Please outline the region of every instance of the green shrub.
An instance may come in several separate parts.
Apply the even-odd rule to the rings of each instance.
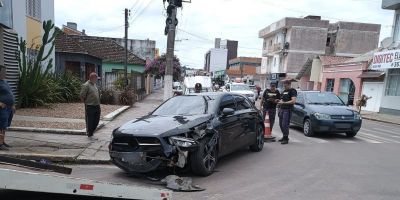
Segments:
[[[116,89],[121,91],[125,90],[125,80],[124,76],[119,76],[114,82],[113,84],[115,88]],[[129,81],[129,78],[128,79]]]
[[[127,89],[123,91],[122,92],[119,97],[119,103],[122,105],[129,105],[129,106],[133,104],[133,98],[134,94],[132,90],[128,89]]]
[[[67,73],[60,75],[54,75],[53,77],[58,84],[58,90],[61,94],[62,98],[60,102],[67,102],[67,103],[71,102],[75,102],[79,101],[79,96],[82,84],[80,79],[68,71]]]
[[[100,97],[101,104],[114,104],[114,92],[112,90],[108,90],[107,89],[99,91],[101,92]]]

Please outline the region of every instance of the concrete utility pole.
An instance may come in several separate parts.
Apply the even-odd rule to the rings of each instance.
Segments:
[[[176,28],[176,18],[177,8],[175,2],[177,0],[170,0],[169,2],[169,6],[172,6],[172,11],[171,16],[167,19],[168,33],[167,43],[166,62],[166,66],[164,80],[164,97],[163,99],[164,101],[172,97],[173,95],[172,87],[173,83],[173,67],[174,61],[173,63],[174,55],[175,36]]]
[[[128,86],[128,79],[127,74],[128,68],[127,70],[128,62],[128,32],[129,24],[128,19],[130,12],[131,11],[126,8],[125,11],[125,32],[124,43],[125,51],[124,68],[124,74],[125,88],[129,87]]]

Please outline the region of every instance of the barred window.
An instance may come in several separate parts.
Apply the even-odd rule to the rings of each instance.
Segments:
[[[335,79],[327,79],[326,82],[327,80],[326,85],[326,91],[329,92],[333,92],[334,91],[334,87]]]
[[[41,0],[26,0],[26,15],[30,16],[31,17],[40,21],[41,21]]]
[[[386,95],[389,96],[400,96],[400,69],[389,69],[388,74],[386,88]]]

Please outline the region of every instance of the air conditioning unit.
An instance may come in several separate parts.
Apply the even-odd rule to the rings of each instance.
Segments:
[[[16,32],[11,29],[7,29],[3,27],[0,26],[0,64],[6,67],[6,79],[12,89],[14,95],[17,100],[18,94],[18,90],[17,92],[18,87],[19,77],[19,67],[17,58],[18,48],[18,36]]]

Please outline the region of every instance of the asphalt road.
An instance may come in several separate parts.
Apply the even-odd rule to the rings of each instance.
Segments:
[[[245,149],[223,158],[219,162],[215,173],[208,177],[193,177],[194,183],[206,189],[205,191],[188,193],[180,192],[173,192],[174,199],[279,199],[296,199],[319,200],[356,199],[365,200],[388,199],[400,199],[400,159],[397,158],[400,151],[400,126],[364,120],[362,129],[355,138],[347,138],[340,134],[310,138],[306,137],[297,129],[291,129],[290,136],[290,143],[282,146],[279,142],[265,144],[263,152],[253,153]],[[112,165],[82,165],[74,167],[73,176],[107,181],[158,187],[163,188],[159,183],[128,176]],[[20,192],[10,192],[0,191],[1,199],[78,199],[71,197],[67,197]],[[279,135],[280,130],[275,126],[273,133]],[[183,176],[193,176],[188,173]]]

